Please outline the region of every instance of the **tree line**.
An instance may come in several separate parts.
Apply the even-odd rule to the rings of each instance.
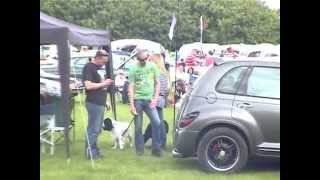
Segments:
[[[172,50],[175,46],[169,38],[168,34],[173,14],[175,14],[178,22],[175,30],[174,41],[178,47],[186,43],[196,42],[200,40],[200,16],[203,16],[203,21],[206,26],[203,31],[203,43],[233,44],[242,43],[248,44],[267,43],[280,44],[280,10],[274,10],[270,9],[262,2],[258,0],[67,0],[40,0],[40,10],[47,14],[72,23],[92,28],[106,30],[111,30],[113,40],[130,38],[146,39],[158,42]]]

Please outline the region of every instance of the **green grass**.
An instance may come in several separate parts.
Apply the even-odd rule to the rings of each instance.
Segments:
[[[127,180],[139,180],[143,179],[150,180],[223,180],[275,180],[280,179],[280,174],[279,161],[275,162],[266,160],[261,160],[257,162],[250,162],[246,168],[239,173],[230,175],[216,174],[210,174],[201,170],[196,160],[192,158],[182,159],[174,159],[171,155],[170,151],[172,147],[172,133],[168,134],[168,150],[163,158],[159,158],[151,156],[148,146],[150,146],[150,141],[146,146],[145,156],[139,157],[134,156],[134,150],[127,147],[123,151],[111,149],[111,138],[110,134],[103,131],[99,138],[99,145],[105,155],[105,159],[95,160],[95,169],[92,169],[90,161],[84,158],[84,128],[86,125],[86,111],[84,107],[80,105],[78,100],[75,109],[76,115],[76,128],[75,126],[76,136],[75,141],[71,145],[71,160],[67,162],[63,140],[58,144],[54,156],[49,155],[49,150],[40,154],[40,176],[42,180]],[[130,121],[131,117],[128,105],[117,104],[117,116],[119,121]],[[170,126],[170,130],[172,130],[173,108],[165,108],[165,118],[168,122]],[[144,117],[144,128],[149,122],[148,118]],[[107,112],[105,116],[110,116],[112,112]]]

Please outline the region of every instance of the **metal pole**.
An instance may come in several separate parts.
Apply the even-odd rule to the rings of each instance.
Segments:
[[[109,59],[108,64],[104,67],[106,68],[106,72],[107,78],[111,78],[111,79],[115,80],[115,76],[113,71],[113,67],[112,50],[111,45],[112,35],[110,30],[109,33],[109,41],[107,47],[108,45],[109,51]],[[117,121],[116,106],[115,92],[116,93],[115,85],[113,85],[109,87],[110,97],[111,104],[114,118],[115,121]]]
[[[174,42],[175,54],[175,69],[174,86],[174,112],[173,110],[174,117],[174,121],[173,122],[175,126],[176,114],[176,103],[175,99],[176,87],[176,68],[178,56],[177,48],[178,44],[177,42],[178,38],[179,23],[180,19],[179,21],[180,9],[180,0],[178,0],[178,9],[176,25],[177,26],[174,40],[173,44]]]
[[[68,160],[69,160],[70,156],[69,137],[70,112],[70,90],[69,86],[70,72],[70,52],[69,47],[68,34],[67,29],[63,29],[62,31],[63,37],[62,37],[60,42],[58,45],[58,50],[59,68],[61,87],[62,107],[61,106],[62,117],[64,121],[64,135],[66,155]]]
[[[202,45],[202,38],[203,28],[203,24],[202,15],[200,18],[200,42]]]

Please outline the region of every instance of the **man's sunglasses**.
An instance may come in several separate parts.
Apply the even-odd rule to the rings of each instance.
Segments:
[[[101,51],[99,51],[97,52],[95,57],[103,57],[103,56],[107,57],[110,55],[108,53]]]
[[[147,57],[142,59],[140,58],[137,59],[140,61],[146,61],[149,57],[148,55]]]
[[[100,57],[108,57],[108,55],[98,55],[100,56],[95,56],[95,58]]]

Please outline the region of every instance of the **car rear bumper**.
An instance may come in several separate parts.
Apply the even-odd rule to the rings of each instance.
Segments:
[[[183,158],[184,157],[180,152],[179,153],[177,149],[173,149],[172,152],[173,157],[176,158]]]
[[[195,156],[196,154],[196,142],[199,132],[197,131],[186,131],[182,129],[177,129],[175,133],[175,147],[172,153],[174,157],[188,157]]]

